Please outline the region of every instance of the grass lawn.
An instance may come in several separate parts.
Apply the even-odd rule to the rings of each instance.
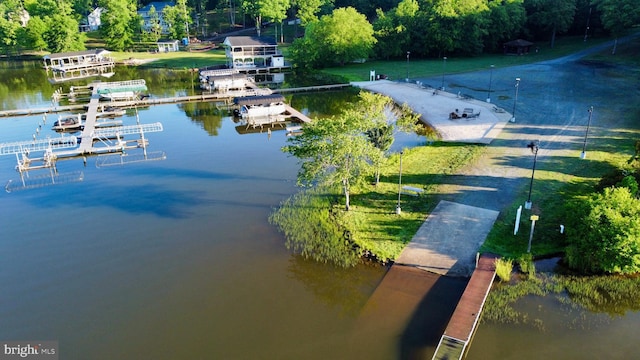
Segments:
[[[402,157],[402,185],[424,189],[423,193],[417,196],[405,194],[400,194],[401,215],[395,213],[398,202],[399,183],[398,185],[400,154],[392,155],[386,165],[381,168],[380,182],[377,187],[373,185],[367,185],[353,191],[351,201],[352,209],[345,214],[348,225],[356,242],[365,248],[370,249],[381,259],[395,259],[421,226],[427,215],[437,205],[438,189],[438,178],[455,172],[481,155],[485,147],[481,145],[465,145],[436,142],[428,146],[422,146],[404,150]]]
[[[443,74],[443,69],[447,73],[460,73],[486,69],[493,65],[498,68],[532,63],[556,58],[583,50],[610,40],[612,38],[592,38],[585,42],[582,37],[564,37],[557,40],[553,49],[548,44],[536,43],[534,47],[539,47],[538,53],[533,50],[530,54],[520,56],[497,54],[485,54],[475,57],[463,57],[447,56],[446,65],[442,59],[426,59],[410,57],[408,63],[406,59],[386,61],[380,60],[348,64],[344,66],[324,69],[322,71],[329,74],[342,76],[349,81],[368,81],[370,70],[375,70],[377,74],[385,74],[392,80],[406,79],[407,67],[411,79],[437,76]]]

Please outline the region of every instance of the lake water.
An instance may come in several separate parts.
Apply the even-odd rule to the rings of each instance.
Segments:
[[[363,338],[360,313],[387,269],[376,265],[363,265],[349,270],[303,260],[285,250],[283,236],[266,220],[274,207],[294,193],[298,162],[279,150],[286,142],[284,131],[240,135],[233,120],[210,103],[155,106],[138,110],[141,123],[163,122],[164,132],[147,134],[150,151],[165,151],[166,160],[102,168],[95,167],[95,158],[89,158],[85,167],[81,159],[58,162],[59,174],[83,174],[83,181],[1,194],[0,239],[0,340],[58,340],[62,359],[375,359],[416,358],[416,354],[431,354],[437,338],[423,336],[426,327],[438,334],[447,324],[442,319],[404,328],[380,323]],[[469,359],[541,358],[540,348],[551,358],[630,358],[634,354],[632,334],[619,330],[638,327],[638,313],[612,319],[581,313],[593,326],[566,330],[557,312],[565,310],[551,299],[533,299],[527,306],[544,318],[554,319],[543,333],[525,326],[481,325],[469,355]],[[4,109],[48,106],[55,87],[48,84],[38,63],[0,69],[0,106]],[[153,97],[193,93],[191,78],[167,72],[119,69],[113,80],[146,79]],[[290,105],[313,116],[334,114],[352,97],[346,93],[315,93],[288,97]],[[434,276],[434,282],[449,284],[422,304],[421,313],[452,311],[464,282]],[[0,142],[30,140],[42,120],[42,116],[0,119]],[[0,156],[0,184],[19,179],[14,156]],[[395,147],[420,145],[421,139],[406,136]],[[59,136],[48,129],[54,118],[52,114],[38,137]],[[596,350],[613,347],[618,351],[609,357]],[[135,124],[135,113],[130,111],[124,121]]]

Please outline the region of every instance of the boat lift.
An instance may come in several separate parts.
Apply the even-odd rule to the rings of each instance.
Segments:
[[[117,155],[118,161],[112,159],[102,158],[95,162],[97,167],[115,165],[121,165],[127,163],[154,160],[164,160],[167,156],[162,152],[147,153],[148,140],[144,137],[145,132],[158,132],[163,131],[162,123],[141,124],[136,113],[136,125],[118,126],[102,128],[96,126],[97,109],[99,106],[97,89],[94,88],[88,111],[86,115],[86,122],[80,136],[63,136],[38,140],[35,134],[33,141],[25,141],[0,144],[0,155],[16,154],[17,164],[16,169],[20,174],[20,185],[10,180],[5,187],[6,192],[23,189],[56,184],[60,183],[63,178],[67,181],[83,181],[83,174],[70,176],[58,174],[56,166],[57,161],[82,157],[86,167],[87,156],[94,156]],[[44,175],[40,174],[32,177],[38,181],[30,181],[29,172],[43,169],[48,170],[48,174]],[[138,156],[131,156],[130,151],[135,149],[142,149],[142,154]],[[139,135],[134,139],[126,139],[131,135]],[[130,85],[120,83],[116,85]]]

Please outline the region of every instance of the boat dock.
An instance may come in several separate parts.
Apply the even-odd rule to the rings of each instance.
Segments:
[[[491,288],[495,275],[495,255],[484,254],[479,257],[477,265],[465,290],[445,330],[432,359],[435,360],[448,360],[461,359],[465,356],[480,319],[486,298]]]
[[[273,90],[266,88],[253,88],[242,90],[232,91],[228,91],[221,93],[203,93],[199,95],[182,96],[162,98],[155,98],[149,97],[141,99],[120,100],[100,103],[100,105],[110,106],[114,106],[122,108],[132,108],[138,106],[145,106],[206,101],[228,101],[236,97],[257,96],[268,95],[274,93],[285,93],[309,91],[322,91],[343,88],[351,86],[350,84],[336,84],[329,85],[294,88]],[[0,111],[0,117],[10,117],[27,116],[75,111],[81,111],[87,109],[87,104],[73,104],[69,105],[53,106],[49,107],[6,110]],[[93,87],[90,85],[85,87],[75,87],[72,89],[74,93],[84,93],[88,94]],[[310,121],[306,116],[291,108],[290,112],[304,122]],[[57,92],[54,95],[54,100],[59,99],[65,95]]]
[[[424,328],[421,351],[424,358],[433,356],[432,350],[439,355],[433,359],[461,359],[444,350],[456,348],[461,357],[468,348],[479,319],[484,302],[494,277],[493,258],[489,256],[478,256],[478,250],[492,227],[499,213],[493,210],[470,206],[443,200],[439,202],[395,261],[365,305],[360,317],[362,324],[383,324],[389,330],[396,332],[399,339],[408,327],[417,327],[416,323],[420,323],[420,328]],[[423,302],[438,294],[430,294],[434,287],[447,286],[437,279],[443,276],[461,279],[471,278],[466,284],[461,284],[459,289],[460,299],[458,304],[440,304],[439,315],[424,319]],[[457,291],[448,287],[447,291]],[[441,342],[440,349],[435,348]]]

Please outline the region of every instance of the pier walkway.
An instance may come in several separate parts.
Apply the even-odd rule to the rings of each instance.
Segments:
[[[474,334],[481,315],[486,298],[491,288],[495,275],[495,256],[486,254],[479,257],[477,266],[448,324],[432,359],[435,360],[451,360],[463,358]]]
[[[391,327],[401,337],[408,326],[420,312],[421,304],[434,286],[450,286],[438,283],[438,275],[446,275],[463,281],[463,277],[471,277],[458,305],[461,309],[455,311],[459,313],[450,319],[445,316],[453,313],[453,306],[449,309],[443,304],[437,316],[445,318],[432,320],[439,324],[451,323],[451,328],[445,332],[447,338],[462,339],[463,350],[467,348],[481,312],[474,301],[484,304],[485,293],[475,290],[478,284],[488,292],[493,276],[489,274],[491,281],[483,277],[481,283],[477,278],[486,273],[485,257],[480,257],[476,265],[478,250],[492,227],[499,213],[497,211],[441,200],[424,222],[411,241],[402,252],[364,306],[359,322],[375,328],[376,324],[384,324],[387,332]],[[444,324],[441,331],[429,326],[430,334],[425,334],[425,345],[432,344],[433,348],[423,348],[421,357],[430,357],[443,333]],[[458,326],[469,324],[453,319],[459,316],[464,318],[466,313],[475,327]]]

